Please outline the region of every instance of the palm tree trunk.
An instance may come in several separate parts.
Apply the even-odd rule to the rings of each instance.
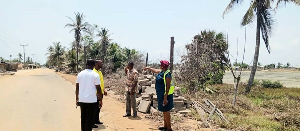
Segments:
[[[260,43],[260,27],[261,25],[260,20],[260,16],[257,15],[257,23],[256,38],[256,44],[254,57],[253,62],[253,66],[251,70],[250,78],[249,78],[247,87],[246,88],[246,93],[249,93],[253,84],[254,78],[256,72],[258,60],[259,55]],[[259,12],[256,13],[259,14]]]
[[[79,49],[78,50],[79,46],[79,42],[77,40],[77,45],[76,49],[77,47],[76,60],[76,72],[78,72],[78,63],[79,65],[78,61]]]

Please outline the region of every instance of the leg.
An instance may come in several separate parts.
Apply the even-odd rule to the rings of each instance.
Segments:
[[[85,122],[86,124],[86,117],[87,119],[86,115],[86,111],[87,113],[86,108],[86,104],[85,103],[81,103],[80,105],[81,113],[81,131],[85,131],[85,124],[86,126]]]
[[[131,106],[133,110],[133,116],[137,116],[136,102],[136,93],[134,93],[134,94],[130,96],[131,100]]]
[[[167,128],[167,123],[166,119],[167,115],[166,117],[166,112],[163,112],[164,123],[164,127]]]
[[[99,104],[96,104],[96,110],[95,119],[95,123],[98,123],[99,121],[99,115],[100,111]],[[97,100],[97,103],[99,103],[99,100]]]
[[[166,111],[166,118],[167,130],[171,130],[171,121],[170,120],[171,118],[169,110],[167,113]]]
[[[126,114],[129,115],[131,114],[131,101],[130,97],[129,92],[126,92]]]
[[[87,118],[85,129],[87,131],[92,131],[92,128],[94,124],[94,120],[96,111],[96,104],[98,103],[88,103],[87,113],[87,117],[86,120]]]

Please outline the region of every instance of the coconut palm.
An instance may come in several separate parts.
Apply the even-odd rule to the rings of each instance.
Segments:
[[[89,33],[90,35],[89,26],[90,26],[88,22],[84,22],[83,15],[78,12],[79,13],[75,13],[76,19],[76,20],[75,22],[72,18],[68,17],[73,23],[66,24],[65,27],[70,27],[72,28],[70,32],[74,31],[76,44],[76,51],[77,49],[76,58],[76,69],[78,72],[78,63],[79,65],[78,60],[79,50],[81,38],[81,33],[84,32]]]
[[[241,22],[241,25],[244,26],[254,22],[255,17],[256,15],[256,44],[254,57],[253,61],[253,65],[248,83],[247,87],[246,88],[246,92],[250,92],[253,82],[257,67],[259,54],[260,42],[260,37],[261,35],[263,39],[268,52],[270,53],[269,37],[272,29],[272,22],[273,24],[272,14],[273,10],[271,6],[272,2],[276,2],[273,0],[251,0],[251,3],[249,8],[245,14]],[[244,1],[242,0],[231,0],[229,4],[225,10],[223,14],[223,18],[226,13],[227,13],[235,6]],[[298,0],[277,0],[276,8],[274,9],[277,9],[278,5],[283,2],[292,2],[298,5],[300,5],[300,1]]]
[[[48,54],[47,52],[48,56],[49,54],[48,59],[51,65],[54,65],[58,67],[59,69],[61,66],[62,62],[65,48],[61,46],[63,45],[60,44],[60,42],[53,42],[53,46],[49,46],[48,49]]]
[[[18,53],[19,60],[20,64],[23,59],[22,57],[23,57],[21,53]]]
[[[98,34],[95,35],[98,36],[101,38],[99,42],[102,49],[102,53],[101,57],[104,64],[106,60],[107,49],[109,44],[112,40],[113,39],[109,39],[110,34],[108,34],[109,30],[105,28],[101,28],[100,32],[98,29]],[[104,75],[106,73],[105,70],[105,66],[103,66],[103,69],[104,73],[103,71]]]

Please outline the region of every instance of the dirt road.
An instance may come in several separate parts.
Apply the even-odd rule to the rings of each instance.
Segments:
[[[75,89],[74,85],[55,73],[54,71],[47,69],[38,69],[34,70],[29,70],[19,71],[13,76],[0,76],[0,131],[80,131],[80,108],[75,109]],[[150,126],[150,121],[146,120],[142,117],[134,118],[123,118],[122,115],[124,114],[125,110],[124,104],[119,102],[109,96],[104,98],[103,104],[104,102],[103,108],[100,114],[101,119],[100,120],[104,122],[104,125],[100,125],[95,131],[99,130],[116,131],[130,130],[133,131],[137,130],[142,131],[153,130],[155,127]],[[139,114],[137,115],[141,116],[143,115]]]

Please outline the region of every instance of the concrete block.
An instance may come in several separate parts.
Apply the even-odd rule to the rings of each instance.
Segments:
[[[157,101],[157,95],[153,95],[153,101]]]
[[[151,86],[152,82],[151,84],[151,81],[146,80],[142,80],[143,81],[139,82],[139,85],[144,86]]]
[[[155,84],[151,84],[151,88],[155,88]]]
[[[153,107],[150,107],[150,113],[151,115],[155,115],[155,116],[159,114],[158,110]]]
[[[138,110],[143,113],[148,113],[150,110],[150,106],[151,102],[149,101],[142,100],[139,106]]]
[[[148,87],[145,89],[145,93],[154,94],[156,94],[156,92],[155,88]]]
[[[143,93],[141,97],[142,99],[143,100],[149,99],[147,100],[149,100],[150,98],[150,94]]]
[[[157,80],[153,79],[151,80],[152,84],[155,84],[157,82],[155,81]]]
[[[152,79],[154,77],[151,75],[146,75],[144,76],[148,79]]]
[[[137,108],[142,100],[142,98],[140,97],[138,98],[136,98],[136,102],[137,103],[136,106],[137,104]]]
[[[142,86],[142,93],[144,93],[146,88],[148,87],[146,86]]]
[[[158,101],[154,100],[153,101],[153,107],[157,109],[158,109]]]

